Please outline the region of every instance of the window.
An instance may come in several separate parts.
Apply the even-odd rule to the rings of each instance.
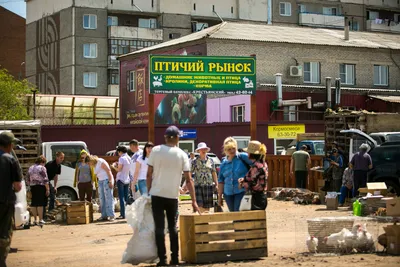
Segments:
[[[349,64],[340,64],[340,75],[341,83],[348,85],[354,85],[355,83],[355,65]]]
[[[305,62],[304,65],[304,82],[307,83],[320,83],[320,63],[318,62]]]
[[[306,11],[306,5],[302,4],[300,4],[299,7],[299,13],[305,13]]]
[[[240,149],[247,148],[251,138],[248,136],[233,136],[233,137],[237,142],[237,149]]]
[[[142,28],[156,28],[157,26],[157,22],[155,18],[146,19],[140,18],[139,19],[139,27]]]
[[[118,17],[114,16],[108,16],[108,26],[118,26]]]
[[[96,29],[97,27],[97,16],[95,15],[90,14],[88,15],[83,15],[83,28],[86,29]]]
[[[208,28],[208,23],[194,22],[195,27],[194,31],[197,32],[202,30]]]
[[[359,31],[359,25],[358,21],[350,21],[350,30],[353,31]]]
[[[284,109],[284,121],[297,121],[298,119],[297,107],[295,106],[285,106]]]
[[[323,7],[323,14],[326,15],[336,15],[334,16],[338,15],[337,8],[335,7]]]
[[[388,84],[388,66],[378,65],[374,65],[374,85],[383,86],[387,86]]]
[[[151,41],[139,40],[141,41],[136,40],[132,40],[110,39],[109,42],[109,54],[112,55],[120,55],[135,51],[142,48],[152,46],[157,44],[160,43],[155,41]]]
[[[283,16],[291,16],[291,3],[285,2],[281,2],[280,5],[280,15]]]
[[[128,87],[129,85],[128,90],[130,92],[134,92],[135,90],[136,78],[135,71],[130,71],[129,74],[129,82]]]
[[[239,105],[235,106],[231,106],[231,113],[232,119],[231,117],[231,122],[245,122],[245,105]]]
[[[87,148],[86,148],[81,145],[67,145],[69,146],[61,145],[53,145],[52,147],[51,145],[52,155],[52,159],[56,159],[56,153],[59,151],[64,153],[64,160],[61,164],[68,167],[75,169],[77,161],[80,159],[80,153],[83,149],[87,150]]]
[[[95,72],[86,72],[84,73],[83,74],[83,83],[84,87],[91,88],[96,88],[97,86],[97,73]]]
[[[109,70],[109,84],[116,85],[120,84],[119,83],[119,71],[117,70]]]
[[[370,20],[374,20],[379,18],[379,12],[375,11],[367,11],[369,21]]]
[[[97,44],[95,43],[91,43],[89,44],[84,44],[84,50],[83,48],[84,57],[87,58],[97,58]]]

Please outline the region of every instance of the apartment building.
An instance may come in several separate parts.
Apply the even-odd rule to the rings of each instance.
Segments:
[[[26,41],[26,71],[27,79],[38,87],[42,93],[53,94],[104,95],[119,96],[119,63],[116,59],[117,56],[131,52],[169,40],[178,38],[220,23],[222,19],[249,21],[267,23],[267,1],[229,0],[221,0],[217,1],[207,0],[198,1],[192,0],[27,0]]]
[[[268,24],[343,29],[346,15],[349,19],[350,29],[356,31],[382,31],[400,33],[399,17],[400,11],[399,0],[336,0],[332,1],[310,0],[265,0],[261,1],[247,0],[184,0],[27,0],[26,37],[26,78],[38,87],[42,93],[55,94],[103,95],[118,96],[120,79],[118,56],[199,31],[220,23],[224,20]]]
[[[9,10],[0,6],[0,25],[3,25],[0,29],[0,68],[4,68],[12,75],[17,79],[21,79],[25,77],[24,67],[25,63],[25,19]]]
[[[395,33],[400,34],[400,0],[335,0],[331,1],[315,0],[273,0],[272,8],[273,6],[272,19],[273,23],[326,28],[332,28],[343,29],[345,24],[345,19],[347,16],[351,31],[374,31]]]

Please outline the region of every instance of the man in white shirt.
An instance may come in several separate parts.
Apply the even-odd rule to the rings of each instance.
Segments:
[[[152,198],[152,207],[156,230],[156,243],[158,251],[158,255],[160,260],[158,266],[166,266],[166,251],[164,235],[165,219],[164,212],[166,212],[171,245],[171,265],[179,265],[179,250],[178,235],[176,227],[178,207],[178,198],[182,172],[184,173],[187,187],[190,193],[194,212],[199,212],[195,196],[194,185],[191,177],[189,160],[187,154],[177,146],[179,140],[180,130],[175,126],[171,126],[167,128],[164,137],[167,144],[154,147],[148,161],[147,184],[148,191]]]

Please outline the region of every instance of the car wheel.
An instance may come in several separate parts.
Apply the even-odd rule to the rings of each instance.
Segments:
[[[387,191],[388,193],[397,194],[395,195],[400,196],[400,186],[394,182],[389,180],[390,181],[385,181],[385,183],[387,187]]]
[[[57,198],[60,199],[61,202],[67,202],[76,201],[77,199],[76,192],[75,194],[74,190],[67,188],[59,188],[57,191]]]

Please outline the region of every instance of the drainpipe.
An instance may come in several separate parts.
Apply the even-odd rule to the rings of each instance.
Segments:
[[[335,83],[335,104],[336,106],[340,105],[341,101],[341,82],[340,78],[336,78]]]
[[[332,98],[331,85],[331,77],[326,77],[326,107],[327,109],[332,107],[332,103],[331,96]]]
[[[344,40],[347,41],[349,40],[349,23],[350,23],[348,18],[349,17],[345,16],[344,34]]]
[[[280,108],[283,104],[282,89],[282,75],[281,73],[277,73],[275,74],[276,80],[276,87],[277,93],[278,105]]]
[[[272,24],[272,0],[268,0],[267,7],[267,24]]]
[[[75,23],[76,15],[75,4],[75,0],[74,0],[72,6],[72,65],[72,71],[71,94],[74,95],[75,95],[76,89],[76,65],[75,67],[76,61],[76,49],[75,44],[76,46],[76,42],[75,37],[76,39],[75,33],[76,21]]]

